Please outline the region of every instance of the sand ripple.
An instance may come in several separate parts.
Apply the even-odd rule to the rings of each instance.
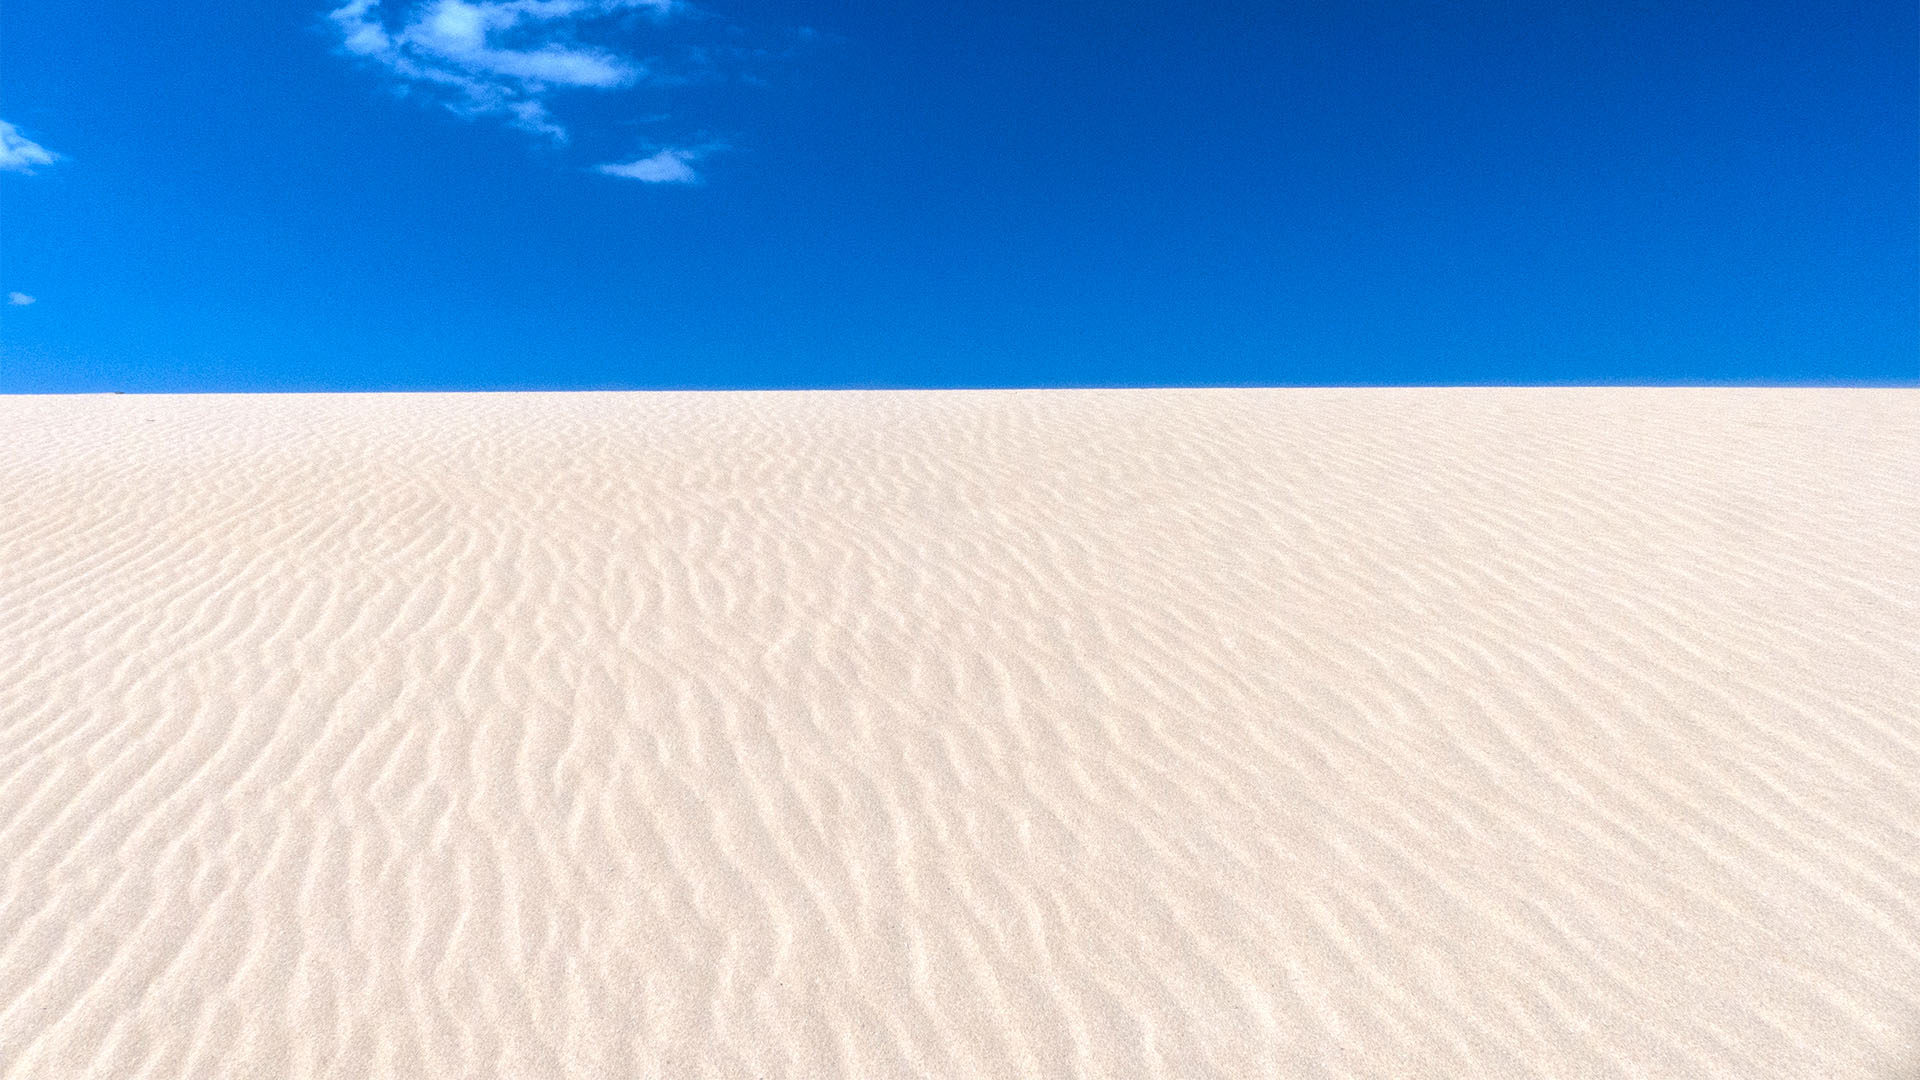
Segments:
[[[0,1076],[13,1077],[1880,1077],[1920,1075],[1920,394],[1899,391],[1425,390],[0,398]]]

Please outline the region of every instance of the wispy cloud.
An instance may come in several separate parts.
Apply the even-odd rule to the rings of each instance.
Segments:
[[[689,184],[698,182],[699,176],[691,163],[702,155],[702,151],[679,149],[664,149],[650,156],[626,163],[613,163],[597,166],[595,171],[607,175],[656,184]]]
[[[672,114],[660,112],[658,96],[689,85],[736,79],[747,84],[766,85],[756,69],[793,59],[800,49],[814,46],[821,36],[812,30],[756,31],[719,20],[692,7],[689,0],[347,0],[325,16],[343,53],[385,73],[402,93],[440,104],[460,116],[493,118],[562,146],[573,142],[565,96],[628,92],[636,107],[616,122],[621,133],[672,121]],[[592,166],[598,174],[653,184],[696,184],[703,179],[694,165],[726,146],[705,136],[697,144],[656,138],[641,140],[638,157]],[[589,147],[632,136],[580,125],[581,142]],[[576,110],[571,117],[598,114],[604,119],[610,110]]]
[[[0,119],[0,170],[27,173],[32,173],[34,166],[49,165],[60,159],[59,155],[21,135],[13,124]]]
[[[17,291],[7,293],[7,302],[9,306],[21,307],[31,305],[36,302],[36,297]]]
[[[647,64],[616,46],[634,33],[636,20],[661,21],[676,12],[679,0],[393,0],[351,0],[328,15],[346,52],[378,64],[409,88],[432,94],[458,114],[499,117],[524,130],[565,142],[568,133],[548,108],[551,95],[565,90],[608,90],[631,86],[649,77]]]

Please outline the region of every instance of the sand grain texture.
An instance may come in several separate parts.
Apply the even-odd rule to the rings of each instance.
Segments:
[[[39,1077],[1916,1077],[1920,1058],[1920,392],[1730,390],[1249,391],[0,398],[0,1076]]]

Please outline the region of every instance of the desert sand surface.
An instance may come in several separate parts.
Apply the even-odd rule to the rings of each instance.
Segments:
[[[0,1076],[23,1077],[1554,1077],[1901,1078],[1920,1076],[1920,390],[1423,389],[0,398]]]

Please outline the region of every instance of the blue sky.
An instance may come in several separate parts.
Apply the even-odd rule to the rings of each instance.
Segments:
[[[0,62],[0,391],[1603,382],[1913,382],[1920,374],[1920,17],[1912,4],[1631,1],[1595,5],[1408,2],[931,4],[765,0],[419,0],[73,5],[24,0],[6,6]]]

